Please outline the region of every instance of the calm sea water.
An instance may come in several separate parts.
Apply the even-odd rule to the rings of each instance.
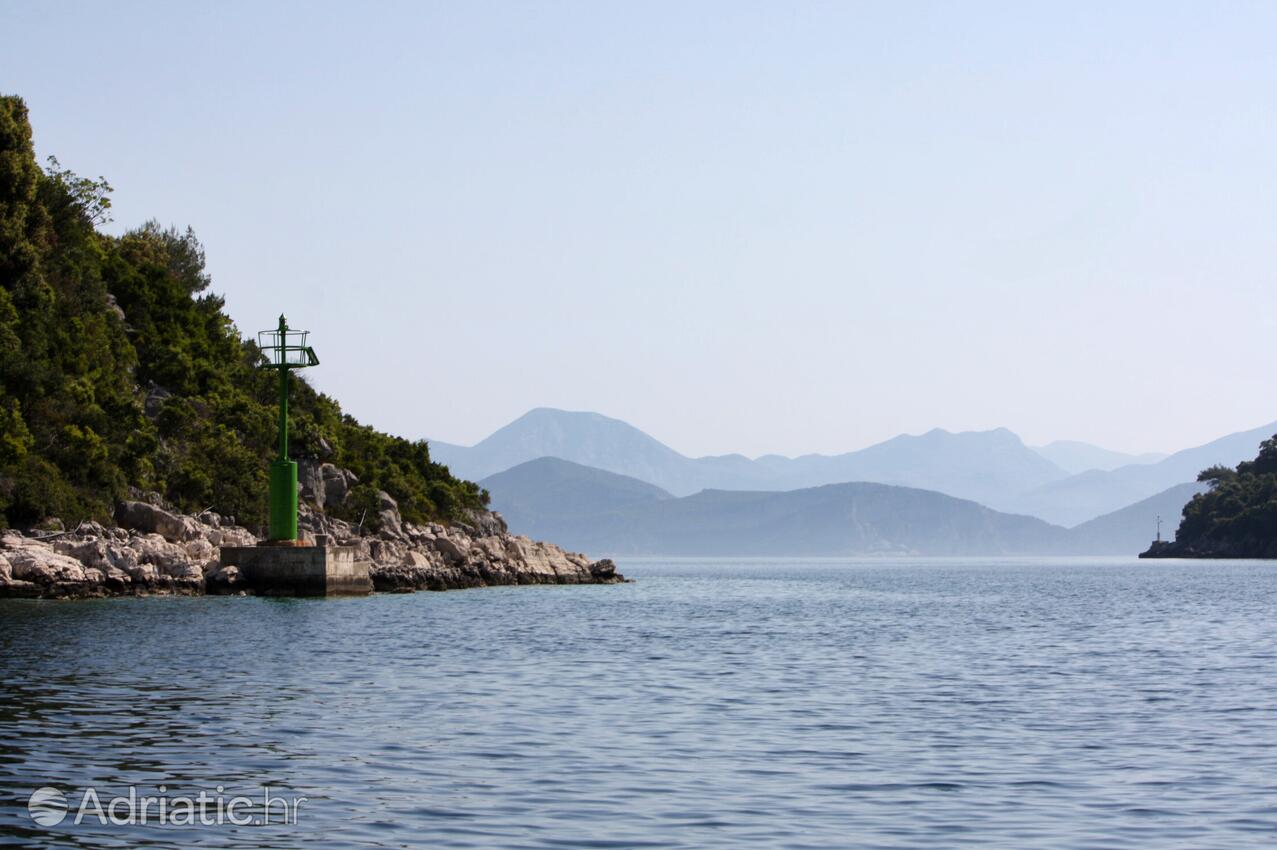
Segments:
[[[1107,561],[630,561],[620,566],[639,582],[615,587],[531,587],[339,600],[159,599],[0,603],[0,845],[25,847],[926,848],[1233,848],[1277,847],[1277,564]],[[304,795],[294,826],[35,825],[26,798],[42,785],[60,788],[75,807],[88,786],[105,802],[118,793],[158,794],[198,793]]]

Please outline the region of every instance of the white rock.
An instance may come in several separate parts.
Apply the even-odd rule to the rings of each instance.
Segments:
[[[255,536],[245,528],[238,526],[225,526],[220,530],[222,537],[219,546],[234,547],[250,547],[257,545],[257,540]]]
[[[194,561],[203,561],[216,557],[216,551],[213,545],[207,540],[202,538],[187,542],[184,546],[187,555]]]
[[[84,566],[77,560],[65,555],[61,555],[47,548],[37,547],[25,547],[6,552],[7,560],[11,566],[13,578],[45,583],[54,581],[85,582]]]
[[[129,546],[137,552],[139,561],[144,564],[155,564],[163,574],[172,574],[173,570],[189,565],[190,561],[185,549],[174,543],[169,542],[157,534],[148,534],[133,539]]]
[[[147,584],[154,583],[158,578],[159,572],[154,564],[147,563],[145,564],[140,564],[126,571],[132,581]]]
[[[434,542],[434,548],[447,559],[454,562],[464,561],[470,549],[470,540],[462,536],[455,537],[445,536],[438,536]]]

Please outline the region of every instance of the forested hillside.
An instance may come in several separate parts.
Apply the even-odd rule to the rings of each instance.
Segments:
[[[114,502],[133,488],[157,491],[188,512],[210,508],[251,525],[265,521],[266,469],[276,441],[276,374],[256,368],[261,358],[254,342],[244,339],[223,310],[223,299],[211,291],[202,248],[193,233],[149,222],[117,238],[99,231],[110,211],[110,188],[106,181],[80,178],[51,160],[44,169],[36,161],[26,106],[19,97],[0,96],[0,524],[31,527],[53,516],[68,521],[109,518]],[[369,506],[375,514],[378,489],[391,493],[407,520],[450,519],[463,509],[483,505],[488,497],[475,484],[453,478],[445,466],[431,462],[427,445],[383,434],[343,414],[337,402],[296,379],[291,402],[293,455],[325,458],[356,473],[360,482],[341,511],[356,518]]]
[[[1153,553],[1165,556],[1212,557],[1277,557],[1277,435],[1262,442],[1256,459],[1238,464],[1235,468],[1217,465],[1202,472],[1197,479],[1209,485],[1209,489],[1195,496],[1183,509],[1183,517],[1173,544],[1156,549]]]

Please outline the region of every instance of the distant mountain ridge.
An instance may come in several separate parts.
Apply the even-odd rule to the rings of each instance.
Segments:
[[[1009,493],[988,503],[998,509],[1037,516],[1057,524],[1070,526],[1116,510],[1180,484],[1195,481],[1199,471],[1215,465],[1233,466],[1255,455],[1260,443],[1277,432],[1277,421],[1257,428],[1228,435],[1202,445],[1177,452],[1156,463],[1127,465],[1110,471],[1093,470],[1048,483],[1020,494]]]
[[[555,457],[648,482],[681,497],[707,489],[742,490],[791,490],[852,481],[869,481],[915,487],[984,502],[1066,478],[1068,473],[1028,447],[1010,430],[953,433],[938,428],[921,435],[902,435],[858,451],[835,455],[807,455],[792,459],[772,454],[753,460],[741,455],[688,458],[627,423],[595,413],[538,408],[513,421],[471,448],[431,441],[432,456],[460,475],[476,481],[538,457]]]
[[[975,501],[1006,513],[1036,516],[1058,526],[1073,527],[1195,480],[1198,471],[1214,464],[1232,465],[1253,455],[1260,441],[1277,432],[1277,423],[1238,433],[1156,460],[1157,455],[1126,455],[1076,441],[1062,441],[1031,449],[1008,429],[953,433],[938,428],[920,435],[902,435],[864,449],[837,455],[763,456],[753,460],[742,455],[689,458],[625,422],[594,413],[536,408],[470,448],[433,441],[431,455],[462,476],[477,481],[540,457],[555,457],[649,483],[676,496],[690,495],[705,489],[767,491],[807,489],[833,483],[870,482],[912,487]],[[1137,460],[1111,469],[1102,469],[1125,458]],[[1090,467],[1073,475],[1065,470],[1081,466]]]
[[[679,499],[647,483],[555,458],[539,458],[480,481],[491,494],[493,509],[500,511],[515,532],[561,540],[565,546],[610,554],[725,555],[878,555],[893,554],[956,555],[1135,554],[1146,547],[1156,531],[1156,516],[1162,515],[1167,531],[1175,526],[1181,508],[1203,485],[1184,484],[1070,530],[1030,517],[1007,514],[931,491],[862,482],[776,492],[708,490]]]
[[[481,481],[493,496],[492,507],[501,512],[514,531],[540,535],[551,531],[569,547],[616,554],[729,555],[960,554],[990,554],[1037,551],[1046,539],[1065,532],[1034,518],[1003,515],[972,502],[922,490],[872,483],[837,484],[800,490],[776,492],[704,490],[692,496],[659,498],[649,492],[632,499],[599,499],[600,508],[579,513],[559,499],[540,500],[540,478],[557,479],[560,493],[571,490],[573,480],[584,490],[596,489],[600,480],[634,493],[642,483],[620,476],[599,477],[599,471],[553,458],[542,458]],[[540,504],[538,512],[527,512],[527,504]],[[588,500],[573,497],[570,502],[579,506]]]
[[[1109,471],[1126,465],[1155,463],[1165,459],[1168,455],[1164,453],[1131,454],[1114,451],[1080,441],[1066,440],[1058,440],[1042,446],[1031,446],[1032,449],[1070,474],[1076,474],[1092,470]]]
[[[987,504],[1008,492],[1017,492],[1066,477],[1067,473],[1026,446],[1017,435],[1003,427],[987,431],[954,433],[938,428],[920,435],[901,435],[861,450],[833,456],[808,455],[782,462],[766,461],[777,476],[778,489],[799,489],[844,482],[875,482],[931,490]]]
[[[541,457],[556,457],[609,472],[635,477],[681,496],[708,487],[735,489],[756,486],[759,482],[753,472],[752,461],[740,454],[692,459],[681,454],[625,422],[596,413],[535,408],[470,448],[436,441],[429,442],[433,457],[457,473],[474,481]]]
[[[501,493],[501,513],[516,530],[550,527],[565,517],[590,516],[636,505],[675,498],[670,493],[636,478],[625,476],[551,457],[543,457],[516,466],[484,479],[482,485],[491,493]]]

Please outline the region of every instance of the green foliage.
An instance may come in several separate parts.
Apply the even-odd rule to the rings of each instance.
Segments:
[[[1233,480],[1236,476],[1236,471],[1232,468],[1220,465],[1216,465],[1200,472],[1196,480],[1199,482],[1215,484]]]
[[[80,177],[67,169],[62,169],[56,157],[50,156],[47,160],[45,171],[49,179],[58,184],[65,190],[57,200],[61,203],[82,214],[88,224],[95,226],[113,221],[110,215],[111,204],[110,195],[113,189],[103,176],[96,180]]]
[[[17,527],[32,527],[47,517],[67,518],[72,525],[82,519],[101,511],[105,506],[93,502],[91,494],[87,497],[75,491],[55,465],[40,457],[29,455],[19,462],[6,467],[0,479],[0,507],[5,524]]]
[[[105,519],[130,487],[157,490],[186,511],[212,508],[252,525],[266,520],[267,466],[276,448],[277,374],[261,368],[257,346],[243,339],[223,309],[223,300],[210,292],[203,248],[194,233],[149,222],[117,238],[95,230],[109,218],[111,186],[103,179],[82,179],[51,158],[45,172],[35,162],[25,104],[17,97],[0,97],[0,510],[6,523],[29,526],[48,516]],[[427,444],[383,434],[343,414],[338,404],[294,375],[290,409],[294,456],[324,456],[354,471],[361,483],[340,513],[357,521],[366,510],[375,523],[379,489],[391,493],[408,521],[447,520],[486,503],[487,494],[430,460]]]
[[[1220,466],[1211,467],[1200,474],[1197,480],[1210,483],[1210,489],[1196,496],[1185,506],[1181,523],[1176,536],[1177,542],[1191,544],[1205,540],[1224,541],[1247,539],[1264,548],[1277,542],[1277,435],[1261,443],[1257,458],[1240,463],[1235,470]]]
[[[375,532],[379,530],[381,526],[378,510],[380,501],[378,489],[371,485],[361,483],[351,490],[342,512],[343,516],[366,531]]]

